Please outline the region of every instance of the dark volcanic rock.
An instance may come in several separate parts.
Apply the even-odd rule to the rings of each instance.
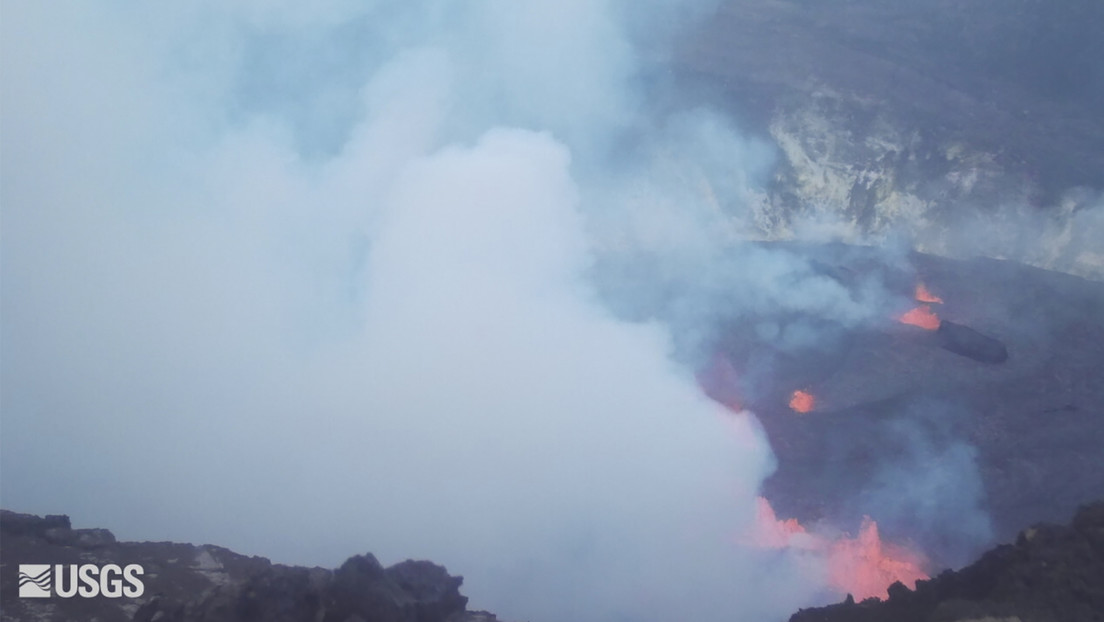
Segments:
[[[945,320],[941,322],[937,332],[942,347],[950,351],[980,362],[995,364],[1002,363],[1008,359],[1008,350],[999,340],[986,336],[967,326]]]
[[[4,553],[0,569],[0,621],[42,620],[47,621],[80,620],[154,622],[321,622],[495,622],[493,614],[466,611],[467,598],[458,592],[463,578],[450,576],[444,568],[426,561],[406,561],[385,569],[371,554],[353,556],[335,571],[272,564],[265,558],[242,556],[220,547],[148,542],[119,542],[105,529],[72,529],[68,516],[41,517],[0,510],[0,547]],[[140,564],[143,568],[144,593],[139,598],[19,598],[18,593],[18,565],[22,564]]]
[[[822,608],[803,610],[791,617],[791,622],[942,622],[973,620],[1017,620],[1021,622],[1084,622],[1104,620],[1104,501],[1080,508],[1070,527],[1042,524],[1023,531],[1015,543],[996,547],[973,564],[957,572],[947,571],[931,580],[918,582],[915,592],[897,584],[889,589],[889,599],[884,602],[872,599],[857,604],[850,598],[843,603]]]
[[[406,602],[406,608],[418,622],[431,622],[448,616],[451,612],[465,609],[468,599],[460,595],[459,588],[463,578],[449,576],[444,568],[430,562],[407,560],[385,570],[388,579],[400,587],[410,600]]]

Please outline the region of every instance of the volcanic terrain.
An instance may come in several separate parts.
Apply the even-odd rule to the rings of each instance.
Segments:
[[[822,521],[845,530],[856,530],[865,515],[875,519],[890,541],[908,541],[929,557],[932,570],[964,563],[992,542],[1012,540],[1021,529],[1037,521],[1061,522],[1081,504],[1104,497],[1104,471],[1100,467],[1104,438],[1104,284],[990,258],[962,261],[912,253],[904,267],[887,268],[874,261],[880,251],[839,246],[803,248],[832,279],[852,284],[874,269],[909,302],[883,319],[858,328],[820,327],[823,337],[807,348],[766,348],[735,326],[720,343],[714,365],[724,365],[728,374],[713,374],[706,387],[713,396],[738,410],[746,407],[758,415],[778,460],[778,469],[764,484],[764,494],[780,517],[795,517],[805,525]],[[923,309],[937,324],[925,327],[901,321],[914,309]]]

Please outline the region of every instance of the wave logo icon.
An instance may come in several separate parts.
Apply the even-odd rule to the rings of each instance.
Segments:
[[[39,564],[19,564],[19,598],[49,598],[51,594],[51,566]]]

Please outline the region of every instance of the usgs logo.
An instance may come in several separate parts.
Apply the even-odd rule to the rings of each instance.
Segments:
[[[78,596],[84,598],[103,596],[109,598],[127,597],[132,598],[140,597],[144,592],[144,584],[138,577],[144,574],[144,569],[139,564],[131,564],[123,567],[113,564],[98,566],[94,564],[72,565],[19,564],[19,597],[24,598],[48,598],[52,596],[67,598]]]

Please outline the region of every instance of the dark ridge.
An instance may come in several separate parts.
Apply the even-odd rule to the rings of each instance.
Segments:
[[[101,622],[182,622],[196,620],[207,622],[497,622],[494,614],[466,611],[467,598],[459,592],[463,577],[449,575],[445,568],[427,561],[408,560],[386,568],[371,554],[355,555],[336,570],[279,565],[260,557],[247,557],[217,546],[156,542],[118,542],[107,529],[72,529],[68,515],[54,515],[43,517],[0,510],[0,543],[4,557],[0,569],[0,621],[9,622],[28,620],[97,620]],[[19,598],[18,591],[19,564],[93,564],[142,565],[144,593],[136,598],[60,598]]]
[[[967,326],[944,320],[937,331],[941,347],[949,351],[983,363],[997,364],[1005,362],[1008,358],[1007,348],[998,340],[987,336]]]
[[[1070,526],[1040,524],[1021,532],[1014,544],[1005,544],[988,551],[976,562],[958,571],[946,571],[931,580],[918,582],[915,591],[897,583],[890,587],[888,600],[868,599],[856,604],[850,596],[840,604],[802,610],[792,616],[789,622],[931,622],[977,620],[1036,622],[1087,622],[1104,620],[1104,501],[1080,507]]]

